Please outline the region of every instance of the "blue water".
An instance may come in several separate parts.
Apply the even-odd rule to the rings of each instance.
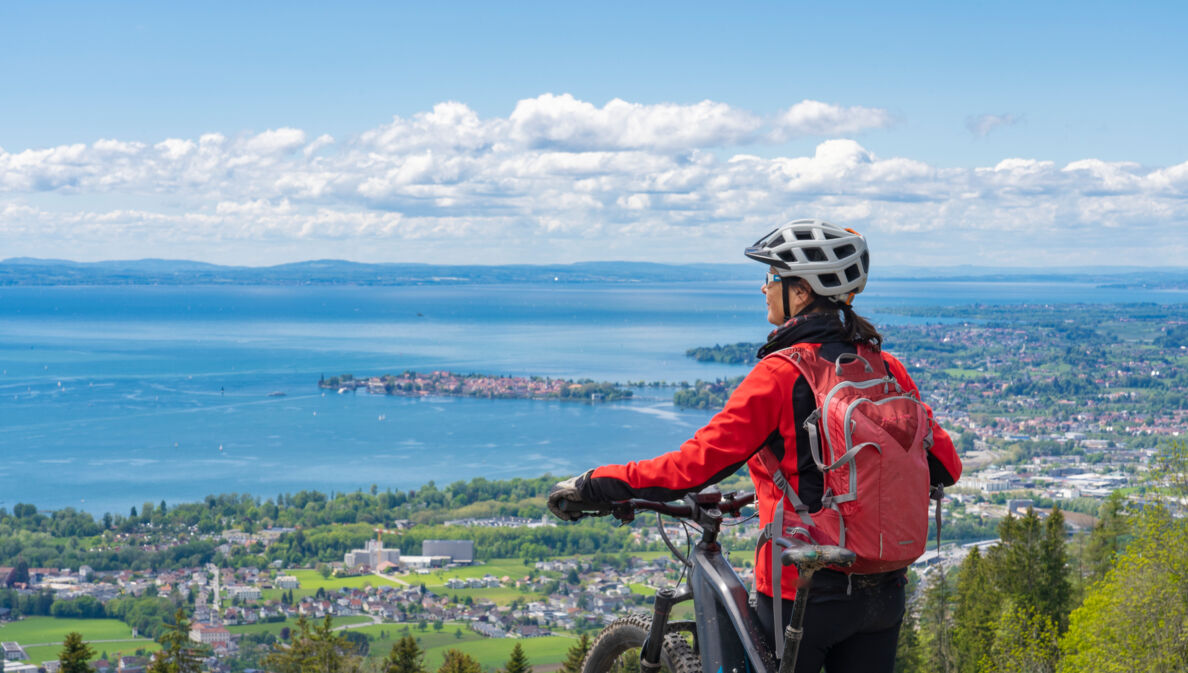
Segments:
[[[523,400],[415,399],[354,394],[324,394],[315,386],[319,375],[392,373],[408,369],[554,376],[616,381],[695,380],[737,375],[746,368],[698,363],[683,356],[687,347],[762,339],[768,331],[757,281],[626,286],[621,284],[364,287],[0,287],[0,507],[28,501],[46,509],[72,506],[94,512],[124,512],[147,501],[188,502],[212,493],[239,492],[269,497],[302,489],[415,488],[426,482],[571,473],[599,463],[624,461],[674,449],[709,417],[709,412],[675,410],[669,389],[641,389],[634,401],[602,405]],[[862,296],[859,307],[882,322],[918,319],[879,314],[880,307],[981,303],[1184,301],[1184,293],[1099,289],[1087,284],[882,282]]]

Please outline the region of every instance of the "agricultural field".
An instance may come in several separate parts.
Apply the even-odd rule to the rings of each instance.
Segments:
[[[449,649],[458,649],[475,658],[484,669],[491,670],[504,667],[515,643],[520,643],[531,665],[537,669],[552,668],[564,661],[567,651],[576,642],[573,636],[547,636],[545,637],[520,639],[500,638],[493,639],[489,638],[468,642],[447,644],[427,648],[424,662],[428,670],[436,671],[444,661],[444,652]]]
[[[95,643],[91,645],[95,653],[93,661],[101,659],[104,653],[109,661],[115,662],[120,656],[129,656],[135,654],[137,650],[142,650],[146,656],[160,650],[160,645],[154,641],[141,639],[133,641],[102,643]],[[57,660],[62,649],[60,645],[54,645],[25,648],[29,657],[26,662],[39,665],[43,662]]]
[[[543,594],[519,590],[513,587],[482,588],[468,589],[453,589],[440,585],[435,586],[427,585],[429,589],[435,593],[460,600],[464,600],[468,597],[474,600],[487,599],[501,606],[508,605],[517,600],[523,603],[545,599]]]
[[[351,577],[335,577],[323,578],[321,574],[315,570],[302,569],[285,570],[285,574],[291,575],[298,579],[301,588],[292,590],[294,599],[299,599],[306,596],[314,596],[319,588],[323,588],[327,592],[336,592],[342,588],[362,588],[366,586],[378,586],[389,585],[402,588],[406,585],[396,579],[388,579],[373,575],[366,575]],[[267,600],[279,600],[281,595],[288,590],[270,589],[262,592],[262,597]]]
[[[17,642],[24,646],[29,656],[28,662],[35,663],[56,659],[66,635],[71,632],[79,632],[94,648],[97,656],[105,651],[113,655],[117,651],[129,653],[142,648],[148,651],[156,651],[160,645],[147,638],[133,638],[131,628],[123,622],[115,619],[62,619],[50,617],[31,617],[0,626],[0,640]],[[95,641],[119,641],[115,642],[99,642]]]
[[[435,569],[424,575],[418,574],[411,574],[403,578],[411,584],[417,584],[423,582],[430,587],[436,584],[444,585],[447,580],[456,578],[461,579],[479,578],[489,574],[499,578],[507,576],[514,580],[523,578],[535,569],[531,563],[526,565],[521,557],[510,559],[494,559],[478,563],[474,565],[448,569]]]
[[[281,622],[259,623],[255,624],[230,626],[226,628],[233,634],[249,634],[272,633],[278,636],[283,628],[287,626],[292,630],[296,629],[297,619],[292,619]],[[332,617],[332,623],[334,627],[357,624],[372,623],[371,617],[359,615],[353,616]],[[321,623],[319,619],[309,619],[311,627]]]
[[[390,652],[393,644],[406,635],[410,635],[417,639],[419,646],[423,649],[455,647],[461,649],[466,643],[485,639],[471,630],[467,624],[456,622],[445,622],[441,631],[435,631],[431,626],[422,631],[414,624],[400,623],[389,623],[365,626],[352,630],[366,634],[371,639],[370,656],[383,658]],[[457,633],[460,629],[461,635]]]
[[[0,641],[15,641],[24,645],[28,644],[61,643],[69,632],[80,632],[87,641],[98,640],[133,639],[131,628],[123,622],[115,619],[62,619],[51,617],[30,617],[0,626]],[[148,639],[142,638],[146,642],[153,642]]]

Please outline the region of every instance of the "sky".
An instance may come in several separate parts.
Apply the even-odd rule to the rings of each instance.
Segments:
[[[1188,252],[1188,6],[1174,2],[779,3],[300,3],[70,3],[0,2],[0,259],[21,256],[80,260],[181,258],[228,264],[264,265],[310,259],[481,264],[640,260],[674,263],[743,261],[741,249],[784,221],[811,216],[857,229],[867,236],[875,265],[995,266],[1186,265]]]

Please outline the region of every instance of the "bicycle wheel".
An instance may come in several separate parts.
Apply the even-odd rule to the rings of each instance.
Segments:
[[[592,644],[583,664],[582,673],[639,673],[639,663],[640,649],[651,630],[651,618],[641,616],[632,616],[614,621],[601,632]],[[666,673],[701,673],[700,658],[679,634],[670,633],[665,636],[661,654],[661,670]]]

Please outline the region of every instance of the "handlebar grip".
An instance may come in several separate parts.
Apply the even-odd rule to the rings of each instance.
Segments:
[[[794,565],[799,568],[812,567],[817,568],[829,565],[840,566],[848,566],[853,564],[856,559],[856,554],[852,551],[839,546],[813,545],[798,540],[784,546],[788,547],[781,555],[781,561],[783,565]]]
[[[596,515],[601,516],[610,514],[612,510],[608,505],[592,505],[585,503],[566,500],[561,500],[559,504],[559,510],[570,513],[579,513],[589,515]]]

